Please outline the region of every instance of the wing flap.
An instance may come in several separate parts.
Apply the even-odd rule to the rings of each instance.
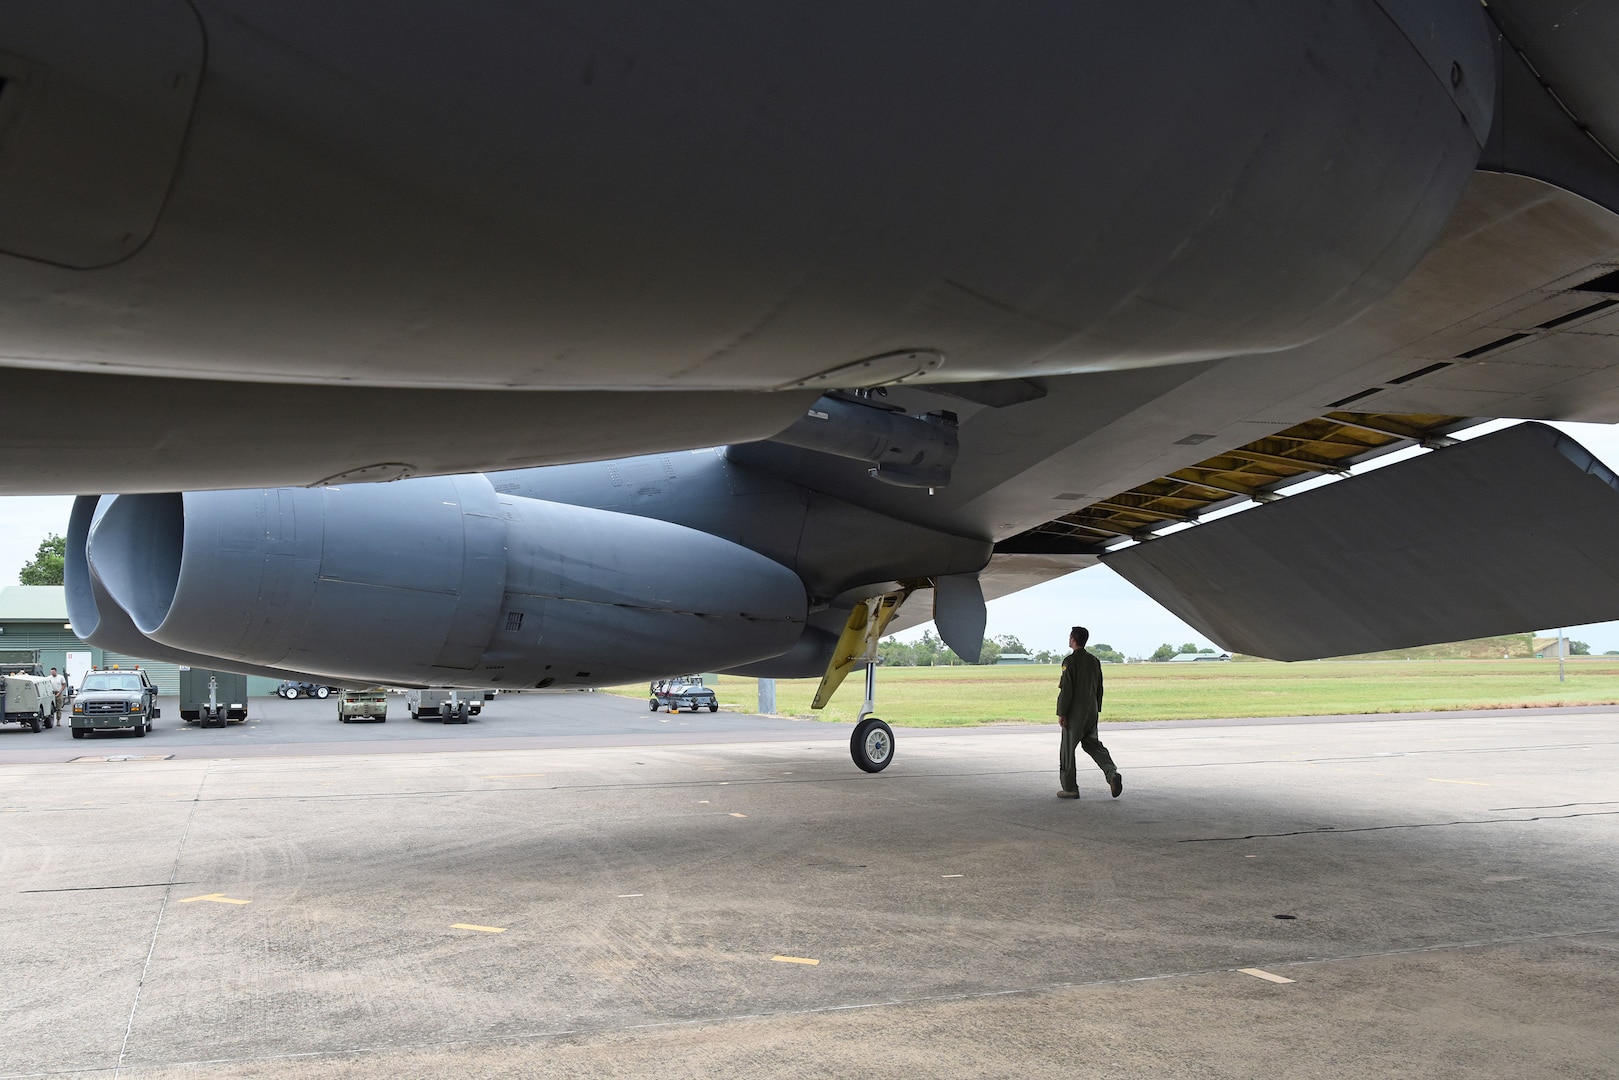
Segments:
[[[1619,533],[1619,479],[1574,440],[1543,424],[1528,423],[1256,509],[1103,555],[1101,560],[1180,617],[1229,650],[1283,660],[1312,659],[1619,618],[1619,562],[1613,540]]]

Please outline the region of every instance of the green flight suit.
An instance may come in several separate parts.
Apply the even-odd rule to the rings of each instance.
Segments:
[[[1077,793],[1076,746],[1085,750],[1110,781],[1117,771],[1107,748],[1098,740],[1099,717],[1103,699],[1103,676],[1100,663],[1095,656],[1081,649],[1069,654],[1063,661],[1056,714],[1065,719],[1059,753],[1059,767],[1061,790]]]

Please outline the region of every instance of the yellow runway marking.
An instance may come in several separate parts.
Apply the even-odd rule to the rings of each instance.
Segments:
[[[795,957],[782,955],[772,956],[772,961],[779,962],[816,966],[821,962],[817,959]]]
[[[1237,969],[1243,973],[1271,982],[1281,984],[1292,984],[1295,980],[1281,976],[1256,968]]]
[[[1436,778],[1427,778],[1430,782],[1435,782],[1476,786],[1490,786],[1489,784],[1481,782]]]
[[[488,926],[472,924],[451,924],[451,928],[471,931],[475,931],[489,933],[501,933],[506,932],[506,928]]]
[[[248,905],[251,901],[226,897],[218,893],[187,898],[177,901],[181,903],[189,903],[203,901],[234,905]]]
[[[735,812],[731,812],[729,816],[736,818],[746,818],[747,815],[740,813]]]

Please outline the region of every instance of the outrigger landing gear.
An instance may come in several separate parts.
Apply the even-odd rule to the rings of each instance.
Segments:
[[[858,768],[869,773],[879,772],[890,764],[894,755],[894,736],[890,726],[874,715],[875,673],[875,663],[868,661],[865,666],[866,682],[866,696],[850,742],[851,757]]]

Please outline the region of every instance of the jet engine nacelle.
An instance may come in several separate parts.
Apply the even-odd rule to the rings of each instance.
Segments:
[[[599,510],[497,495],[483,476],[457,476],[313,489],[273,489],[103,497],[87,534],[84,560],[70,559],[70,576],[81,572],[93,579],[93,594],[119,606],[140,633],[162,646],[248,664],[382,683],[481,686],[597,685],[677,672],[732,667],[783,652],[802,634],[806,608],[804,586],[792,571],[739,545],[683,526]]]

